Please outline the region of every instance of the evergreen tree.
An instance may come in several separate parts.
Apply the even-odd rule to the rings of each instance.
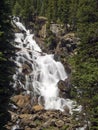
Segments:
[[[69,8],[69,20],[68,18],[69,23],[71,26],[72,30],[76,30],[77,26],[77,17],[78,3],[80,1],[76,0],[71,0]]]
[[[69,12],[70,0],[44,0],[43,1],[41,0],[16,0],[18,1],[14,0],[12,3],[12,0],[10,0],[11,6],[12,4],[11,8],[12,6],[15,8],[11,9],[14,11],[12,11],[14,15],[17,15],[25,19],[29,20],[30,18],[31,16],[32,18],[32,14],[36,14],[38,17],[38,15],[45,16],[50,20],[48,21],[53,21],[57,22],[57,20],[58,20],[63,23],[67,24],[69,20]]]
[[[22,15],[20,13],[21,11],[21,7],[19,3],[18,2],[17,0],[14,6],[13,13],[13,15],[17,16]]]
[[[38,15],[40,14],[42,3],[45,3],[43,2],[45,1],[41,2],[41,0],[37,0],[37,9],[36,10],[38,11],[36,11]]]
[[[32,16],[34,12],[34,1],[32,0],[20,0],[22,1],[18,0],[17,0],[13,6],[15,8],[12,9],[13,15],[21,17],[24,21],[28,21],[32,19]]]
[[[24,8],[24,20],[25,18],[28,22],[31,18],[32,20],[33,11],[34,13],[34,8],[32,0],[25,0],[24,6],[23,10]]]
[[[62,22],[66,24],[68,24],[69,12],[69,10],[70,0],[58,0],[58,16],[61,21]]]
[[[75,55],[74,60],[75,67],[74,65],[75,70],[73,74],[73,82],[74,86],[73,86],[74,90],[74,92],[76,88],[78,93],[77,98],[81,105],[81,102],[83,106],[85,111],[87,120],[90,120],[92,125],[91,130],[97,130],[98,128],[98,115],[97,117],[98,109],[98,105],[97,101],[98,97],[98,59],[98,34],[98,7],[97,9],[98,1],[96,0],[82,0],[84,1],[79,0],[79,2],[77,14],[78,23],[77,26],[77,35],[81,38],[81,42],[79,46],[78,45],[77,55]],[[75,86],[75,88],[74,87]]]
[[[10,58],[12,54],[13,53],[14,53],[13,47],[11,43],[12,37],[12,32],[10,22],[10,17],[9,19],[10,14],[10,10],[8,4],[9,6],[9,1],[7,0],[1,0],[0,3],[0,105],[1,103],[0,108],[0,128],[1,130],[4,128],[2,128],[3,126],[7,121],[10,117],[7,111],[8,105],[9,97],[11,94],[11,88],[10,84],[12,72],[12,71],[11,67],[12,69],[13,64],[10,60]]]
[[[39,15],[43,16],[47,16],[48,12],[47,9],[48,11],[48,6],[49,0],[44,0],[42,1],[41,2],[41,6]]]
[[[47,18],[48,16],[49,21],[52,21],[53,20],[54,8],[54,0],[49,0],[48,7],[47,11],[48,10]]]

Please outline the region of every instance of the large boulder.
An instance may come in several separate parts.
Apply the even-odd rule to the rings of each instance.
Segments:
[[[63,24],[61,24],[51,23],[50,25],[50,29],[54,35],[55,34],[57,36],[63,35],[66,31],[66,29]]]
[[[24,65],[23,63],[22,69],[22,73],[24,73],[26,75],[30,74],[32,71],[31,65],[25,63]]]
[[[10,99],[14,102],[14,105],[15,103],[18,107],[23,108],[28,104],[30,104],[30,95],[20,95],[22,94],[14,96]]]
[[[42,105],[38,105],[38,98],[36,97],[32,97],[32,99],[30,95],[24,95],[20,94],[20,95],[13,96],[11,99],[14,104],[18,107],[19,111],[21,111],[21,113],[23,113],[24,115],[24,113],[28,114],[34,112],[36,112],[44,110],[44,107]],[[16,110],[17,112],[17,109]]]
[[[39,36],[43,38],[46,38],[47,33],[46,28],[46,24],[42,25],[41,29],[39,31]]]
[[[46,38],[47,32],[46,28],[47,18],[46,17],[38,16],[40,17],[36,17],[36,24],[35,22],[36,26],[35,24],[35,30],[38,31],[34,34],[37,34],[35,35],[41,38]]]
[[[65,47],[67,49],[68,53],[73,53],[74,49],[76,49],[78,40],[76,39],[78,38],[76,38],[74,33],[69,33],[65,35],[61,38],[61,42],[60,47]]]
[[[59,94],[60,92],[60,97],[67,98],[71,97],[70,96],[70,91],[69,82],[67,78],[65,81],[60,80],[58,83],[58,87],[60,91]]]

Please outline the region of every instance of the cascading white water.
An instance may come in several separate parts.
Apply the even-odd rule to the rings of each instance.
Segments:
[[[14,88],[19,87],[24,88],[28,92],[32,92],[34,97],[34,95],[38,95],[39,102],[40,104],[40,97],[43,97],[44,99],[44,105],[45,109],[54,109],[63,111],[64,110],[64,106],[68,105],[67,106],[71,109],[72,101],[67,99],[60,98],[59,96],[59,92],[58,85],[57,85],[60,80],[65,80],[67,77],[67,75],[63,66],[62,63],[59,62],[54,60],[54,55],[52,54],[49,55],[45,53],[43,53],[41,49],[38,45],[33,38],[34,36],[34,34],[30,34],[29,30],[26,30],[22,23],[19,22],[19,17],[17,20],[17,17],[15,21],[15,18],[13,21],[18,28],[23,31],[25,31],[25,33],[15,33],[15,41],[16,45],[15,45],[18,50],[16,53],[17,57],[16,55],[15,63],[17,64],[16,74],[13,75],[13,78],[15,82],[13,86]],[[24,74],[23,71],[23,67],[26,62],[28,66],[29,64],[30,69],[28,73]],[[21,76],[22,74],[25,78],[25,82],[24,84],[21,80]]]

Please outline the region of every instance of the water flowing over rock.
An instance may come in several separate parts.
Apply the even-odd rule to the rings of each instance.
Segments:
[[[77,112],[81,114],[81,110],[82,108],[81,106],[77,106],[76,102],[73,101],[69,99],[70,85],[70,76],[71,70],[70,66],[66,63],[66,59],[64,63],[65,69],[60,61],[61,60],[58,56],[58,54],[52,55],[54,54],[49,54],[49,55],[43,52],[39,46],[35,41],[34,35],[29,32],[21,23],[20,25],[19,19],[15,18],[14,23],[17,26],[19,26],[19,29],[17,33],[15,33],[15,37],[16,57],[15,56],[14,61],[16,64],[16,72],[13,76],[13,80],[14,80],[13,86],[16,91],[15,92],[11,98],[11,101],[9,105],[9,111],[11,118],[11,119],[7,124],[5,127],[9,130],[63,130],[84,130],[88,129],[86,123],[84,119],[84,117],[82,121],[81,119],[77,113]],[[75,116],[74,120],[73,116]]]
[[[13,76],[14,82],[13,86],[18,92],[20,89],[20,88],[25,90],[24,94],[30,94],[31,98],[31,103],[32,105],[36,105],[38,104],[43,106],[46,110],[50,109],[54,109],[64,111],[66,105],[69,109],[69,112],[71,112],[72,106],[72,101],[70,100],[65,100],[66,96],[60,97],[60,91],[65,91],[66,85],[63,84],[59,89],[58,84],[59,81],[64,81],[69,78],[68,77],[63,66],[61,62],[57,61],[54,60],[54,55],[52,54],[47,54],[43,52],[34,39],[34,34],[30,34],[30,31],[25,28],[22,23],[19,22],[19,18],[14,18],[13,23],[22,31],[19,33],[15,33],[15,47],[18,48],[16,52],[16,56],[14,62],[15,62],[17,66],[16,68],[16,72]]]

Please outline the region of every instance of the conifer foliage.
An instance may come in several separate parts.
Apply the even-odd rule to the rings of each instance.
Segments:
[[[12,3],[13,9],[12,8],[13,15],[23,16],[21,17],[23,18],[24,16],[27,20],[29,18],[30,20],[35,13],[37,16],[42,15],[40,16],[45,16],[47,17],[49,21],[55,21],[55,22],[59,20],[60,22],[64,23],[68,23],[69,13],[69,8],[70,0],[21,0],[23,1],[17,0],[13,0],[13,1],[16,1]],[[12,1],[12,0],[11,0],[9,1]]]
[[[8,104],[9,98],[11,94],[11,89],[10,84],[12,72],[11,68],[13,65],[11,61],[10,62],[10,58],[12,54],[12,49],[14,52],[13,48],[14,49],[12,45],[11,46],[12,35],[10,22],[9,15],[10,17],[9,13],[10,9],[9,11],[9,2],[6,0],[1,0],[0,3],[0,128],[1,130],[3,129],[2,127],[7,121],[10,117],[7,111]]]
[[[96,0],[79,0],[78,8],[77,13],[77,34],[81,40],[81,42],[79,46],[78,45],[77,55],[74,56],[75,72],[74,70],[73,77],[73,82],[74,86],[73,87],[77,88],[78,92],[77,98],[79,102],[83,105],[86,115],[87,120],[91,121],[91,130],[97,130],[98,128],[98,7],[98,1]]]

